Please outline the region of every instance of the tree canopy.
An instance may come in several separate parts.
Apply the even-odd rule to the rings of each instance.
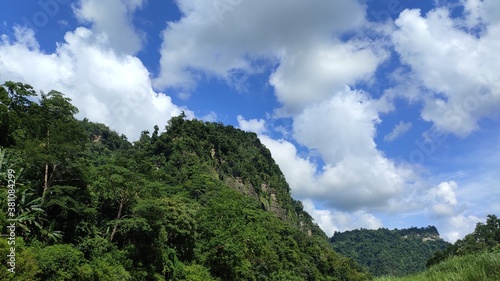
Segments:
[[[449,244],[440,238],[437,229],[433,226],[429,226],[424,228],[418,228],[414,227],[406,229],[399,229],[391,230],[383,228],[376,230],[370,230],[364,229],[341,232],[336,232],[330,240],[335,250],[342,254],[355,260],[360,264],[368,268],[371,273],[376,276],[390,275],[391,276],[403,276],[424,270],[428,259],[437,251],[445,249]]]
[[[450,245],[445,249],[437,252],[428,260],[427,265],[429,267],[455,256],[463,256],[476,254],[484,252],[500,252],[500,219],[495,215],[491,214],[487,216],[486,223],[479,222],[476,226],[474,232],[467,235],[462,239],[457,240],[454,244]]]

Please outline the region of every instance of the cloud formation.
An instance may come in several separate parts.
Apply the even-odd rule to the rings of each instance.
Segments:
[[[334,232],[342,232],[348,230],[364,228],[365,229],[377,229],[383,226],[382,222],[373,215],[364,211],[357,211],[352,213],[328,210],[318,210],[312,201],[307,199],[303,201],[304,209],[307,212],[314,218],[316,223],[322,228],[329,237],[333,236]]]
[[[80,111],[79,118],[88,117],[91,121],[105,123],[115,130],[126,135],[132,140],[138,139],[141,131],[159,125],[165,125],[171,117],[179,115],[183,109],[188,115],[193,116],[187,109],[176,106],[168,96],[153,90],[147,69],[137,57],[116,52],[108,46],[106,40],[102,45],[100,35],[95,33],[91,30],[81,27],[72,32],[65,34],[65,43],[59,43],[55,52],[50,54],[44,53],[39,47],[32,30],[15,26],[15,38],[9,38],[4,35],[0,44],[0,70],[3,81],[11,80],[20,81],[31,84],[35,89],[47,92],[54,89],[64,93]]]
[[[237,116],[238,126],[239,128],[245,131],[253,132],[259,135],[267,131],[266,127],[265,126],[265,120],[263,119],[254,119],[246,120],[243,116],[239,115]]]
[[[398,138],[403,135],[411,129],[412,125],[412,123],[408,122],[400,121],[393,129],[391,132],[384,137],[384,141],[392,142]]]
[[[132,20],[132,16],[135,11],[143,6],[146,0],[109,0],[105,1],[93,0],[81,0],[74,10],[76,17],[83,23],[90,23],[92,26],[92,31],[101,36],[101,40],[105,41],[112,49],[118,52],[123,52],[127,54],[135,54],[141,49],[145,39],[145,34],[135,29]]]
[[[427,89],[418,98],[425,104],[421,114],[423,119],[431,122],[440,130],[464,137],[478,129],[478,121],[485,117],[494,118],[498,117],[496,108],[500,107],[500,76],[497,70],[497,58],[496,51],[500,43],[500,26],[497,20],[491,16],[491,11],[498,10],[500,6],[499,2],[487,1],[470,1],[465,1],[467,13],[466,22],[469,28],[481,23],[481,31],[477,34],[472,31],[463,30],[461,19],[452,18],[447,8],[437,8],[424,15],[418,10],[406,10],[401,13],[395,23],[397,30],[393,33],[392,38],[395,48],[404,63],[411,67],[410,73],[404,73],[416,80],[417,86]]]
[[[271,2],[262,0],[252,1],[221,1],[209,2],[201,0],[182,0],[177,3],[184,16],[178,21],[169,23],[163,34],[163,43],[161,51],[161,72],[154,83],[159,88],[168,87],[193,88],[203,76],[217,76],[232,82],[242,73],[254,73],[262,71],[258,59],[269,59],[275,62],[286,60],[289,64],[301,56],[311,56],[317,49],[317,43],[326,37],[359,27],[364,23],[364,7],[356,2],[344,0],[334,1],[321,0],[311,3],[304,1],[291,1],[280,0]],[[325,42],[324,51],[320,56],[329,56],[325,53],[337,47]],[[355,53],[355,50],[338,50],[341,57],[341,51]]]

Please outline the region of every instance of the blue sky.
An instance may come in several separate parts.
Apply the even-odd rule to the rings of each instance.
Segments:
[[[9,80],[26,82],[45,92],[55,89],[65,93],[80,110],[78,117],[104,123],[135,141],[142,130],[165,125],[169,118],[183,111],[191,118],[221,122],[257,133],[282,169],[292,189],[293,198],[302,200],[306,209],[327,234],[357,228],[396,228],[435,225],[446,240],[455,241],[473,230],[476,223],[485,219],[486,215],[500,213],[499,136],[500,81],[498,50],[500,46],[500,4],[493,0],[420,1],[400,0],[329,1],[241,0],[181,0],[173,1],[145,0],[43,0],[39,1],[8,1],[0,12],[0,83]]]

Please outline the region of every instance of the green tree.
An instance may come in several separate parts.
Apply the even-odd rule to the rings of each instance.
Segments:
[[[119,229],[120,221],[129,215],[129,213],[133,204],[137,199],[139,194],[144,187],[145,183],[141,176],[131,172],[128,168],[111,164],[107,164],[101,166],[95,173],[91,189],[102,211],[107,210],[113,210],[113,213],[116,214],[111,222],[112,228],[109,238],[112,242]]]
[[[41,271],[37,276],[42,280],[47,281],[56,281],[77,279],[80,272],[79,267],[86,262],[82,252],[67,244],[60,244],[51,246],[44,247],[37,250],[36,255],[39,267]]]
[[[36,94],[31,85],[9,81],[0,86],[0,130],[2,133],[0,136],[0,146],[7,147],[11,147],[15,145],[18,138],[25,138],[29,124],[28,118],[32,113],[37,104],[29,98],[36,95]]]
[[[486,224],[481,222],[477,223],[474,232],[465,236],[463,239],[457,240],[454,244],[443,250],[438,252],[427,261],[427,267],[435,265],[453,256],[461,256],[475,254],[482,252],[489,252],[497,250],[500,246],[500,219],[495,215],[491,214],[487,216]]]
[[[65,165],[70,165],[74,162],[76,157],[83,148],[83,142],[85,138],[82,128],[73,115],[78,113],[78,109],[70,103],[70,99],[65,97],[62,93],[55,91],[51,91],[47,94],[41,93],[40,105],[38,108],[37,115],[33,118],[37,127],[31,129],[32,137],[29,141],[31,145],[27,148],[39,156],[44,166],[44,173],[42,199],[45,199],[49,187],[56,181],[61,180],[57,173],[61,173],[61,166]]]

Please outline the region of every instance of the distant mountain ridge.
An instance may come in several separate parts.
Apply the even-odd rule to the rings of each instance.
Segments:
[[[397,276],[402,276],[424,270],[427,260],[433,256],[435,252],[442,250],[451,244],[440,238],[439,233],[434,226],[429,226],[420,228],[414,227],[406,229],[397,229],[391,230],[383,228],[376,230],[363,229],[341,232],[335,232],[330,241],[336,251],[344,255],[353,259],[367,268],[373,275],[378,276],[388,275]]]

